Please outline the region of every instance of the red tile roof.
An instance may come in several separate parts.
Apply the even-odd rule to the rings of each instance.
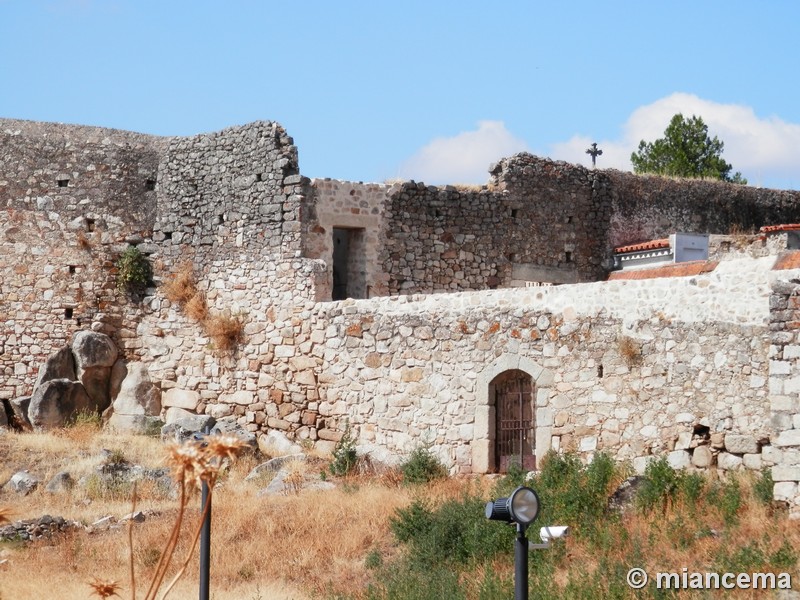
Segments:
[[[763,226],[758,230],[762,233],[771,233],[785,231],[789,231],[800,230],[800,224],[794,223],[796,224],[786,224]]]
[[[669,238],[659,239],[641,243],[629,245],[621,246],[614,248],[614,253],[619,254],[666,248],[670,247]]]
[[[772,270],[784,270],[800,268],[800,251],[787,251],[779,254],[777,259],[772,268]]]
[[[716,261],[693,261],[682,263],[665,265],[647,269],[613,271],[609,275],[608,280],[637,280],[657,278],[693,276],[713,271],[719,263]]]

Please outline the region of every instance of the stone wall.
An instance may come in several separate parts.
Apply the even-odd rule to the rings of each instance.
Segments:
[[[525,371],[535,380],[536,452],[540,458],[548,449],[573,449],[587,456],[602,449],[642,467],[655,454],[668,453],[676,466],[710,466],[715,459],[723,470],[747,465],[755,469],[772,463],[762,457],[762,447],[770,447],[770,400],[766,383],[769,373],[770,282],[777,277],[769,269],[775,257],[724,261],[714,272],[693,278],[608,282],[570,286],[314,303],[310,294],[298,296],[295,306],[264,303],[254,310],[258,286],[239,292],[238,302],[250,307],[242,349],[227,362],[207,351],[207,341],[170,307],[162,304],[157,333],[141,331],[155,372],[166,390],[165,405],[184,405],[217,416],[236,414],[251,431],[281,430],[292,439],[314,441],[328,450],[349,422],[365,449],[397,458],[426,443],[456,472],[493,470],[493,403],[489,390],[494,377],[512,368]],[[217,297],[223,306],[237,302],[228,290]],[[283,276],[303,269],[300,259]],[[734,440],[742,438],[750,445],[735,445]]]
[[[773,433],[771,456],[776,466],[771,470],[775,483],[775,499],[787,501],[794,505],[800,505],[800,314],[800,279],[795,278],[775,283],[770,300],[771,316],[769,361],[770,423]]]
[[[142,245],[145,251],[154,251],[142,244],[151,231],[157,210],[155,188],[160,157],[168,139],[100,128],[6,120],[0,121],[0,263],[0,400],[30,394],[40,364],[51,354],[67,343],[75,332],[90,327],[111,333],[122,347],[134,332],[139,309],[122,301],[115,287],[115,260],[128,245]]]
[[[690,180],[651,176],[639,176],[612,170],[597,172],[607,179],[611,198],[611,218],[608,228],[608,243],[610,247],[665,237],[677,231],[723,234],[742,233],[756,233],[761,226],[797,222],[800,218],[800,192],[766,189],[715,181]]]
[[[737,258],[735,234],[715,251],[732,254],[711,273],[688,278],[582,283],[603,278],[613,245],[664,236],[677,230],[725,233],[767,223],[800,221],[797,194],[707,182],[686,182],[596,171],[521,154],[498,163],[486,188],[431,187],[412,182],[388,185],[306,179],[298,174],[296,147],[278,124],[266,122],[188,138],[157,138],[98,129],[3,121],[3,177],[0,189],[0,400],[29,394],[39,364],[81,328],[109,332],[128,359],[142,360],[163,393],[163,405],[236,418],[252,432],[280,431],[330,450],[349,422],[364,448],[395,460],[421,443],[429,445],[455,472],[481,472],[494,469],[493,380],[511,369],[528,373],[535,389],[536,454],[570,447],[586,456],[603,449],[642,468],[653,455],[667,452],[672,464],[729,469],[774,466],[777,496],[799,504],[800,425],[797,421],[796,282],[775,282],[799,276],[796,271],[773,273],[774,243],[740,252],[763,258]],[[244,322],[241,343],[228,353],[216,348],[205,330],[154,286],[140,302],[124,298],[114,287],[116,257],[131,244],[152,257],[157,285],[188,261],[212,314],[233,314]],[[356,295],[383,297],[333,302],[333,229],[351,231],[351,258],[344,263]],[[575,284],[548,288],[512,288],[527,281]]]
[[[201,265],[207,260],[236,257],[245,253],[252,260],[263,256],[284,257],[298,257],[301,250],[301,208],[307,183],[298,173],[297,152],[292,140],[276,122],[258,122],[246,126],[227,129],[220,132],[170,140],[159,169],[158,190],[158,217],[154,227],[153,240],[161,244],[162,254],[166,260],[192,258]]]
[[[385,214],[388,196],[395,187],[384,184],[365,184],[326,179],[313,180],[308,195],[310,199],[308,217],[304,222],[304,256],[323,260],[327,266],[324,297],[332,298],[333,285],[334,229],[342,229],[353,233],[354,243],[349,250],[345,267],[349,272],[348,281],[361,280],[360,294],[352,296],[361,298],[389,295],[388,276],[382,268],[383,245],[388,232]]]
[[[156,212],[155,188],[160,156],[169,139],[135,133],[101,128],[0,119],[0,206],[17,210],[56,212],[61,220],[103,231],[109,229],[139,232],[151,230]]]

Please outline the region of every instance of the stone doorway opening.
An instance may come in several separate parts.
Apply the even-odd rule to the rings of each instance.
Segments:
[[[348,298],[367,298],[366,271],[366,265],[365,228],[345,228],[333,227],[333,254],[332,258],[333,278],[332,300],[342,300]]]
[[[502,473],[507,472],[510,466],[516,464],[527,470],[535,469],[536,465],[535,445],[534,388],[532,377],[521,370],[510,370],[502,373],[493,379],[490,385],[490,398],[494,399],[495,415],[494,447],[495,471]]]

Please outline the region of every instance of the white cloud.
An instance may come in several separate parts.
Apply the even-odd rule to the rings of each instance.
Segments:
[[[751,107],[734,104],[721,104],[684,93],[676,93],[641,107],[633,112],[623,127],[622,138],[614,140],[597,140],[577,135],[565,142],[557,143],[551,147],[551,157],[590,166],[592,160],[585,152],[591,142],[597,141],[604,154],[598,158],[598,167],[631,170],[630,154],[635,151],[640,140],[652,141],[661,137],[674,114],[682,113],[687,117],[694,115],[700,116],[708,127],[710,136],[717,136],[724,144],[723,158],[733,166],[734,171],[741,171],[751,184],[770,185],[769,181],[797,181],[800,170],[800,155],[795,151],[800,145],[800,125],[786,122],[774,116],[766,118],[759,118]]]
[[[434,184],[448,183],[481,184],[485,183],[489,177],[488,171],[490,164],[515,153],[528,150],[527,144],[507,130],[503,121],[479,121],[477,130],[466,131],[451,137],[435,138],[402,164],[398,172],[399,177]]]

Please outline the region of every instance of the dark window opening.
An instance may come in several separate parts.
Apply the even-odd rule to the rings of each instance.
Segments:
[[[440,218],[441,216],[441,214],[439,210],[438,209],[434,209],[434,217],[436,218]]]
[[[725,253],[730,252],[731,248],[731,242],[727,241],[724,241],[720,243],[720,251]]]
[[[151,191],[155,190],[156,182],[155,180],[151,179],[147,179],[145,183],[145,187],[146,191]]]
[[[171,240],[173,235],[173,232],[169,231],[171,232],[164,232],[165,240]]]
[[[365,242],[365,229],[350,229],[333,227],[333,252],[332,259],[333,281],[332,300],[342,300],[348,298],[367,298]]]
[[[693,429],[693,435],[705,438],[710,436],[710,428],[707,426],[696,424]]]
[[[566,222],[567,224],[571,224],[573,220],[573,217],[571,216],[567,216]]]
[[[86,218],[86,223],[87,231],[91,232],[95,231],[95,219],[91,218]]]
[[[73,317],[73,308],[65,308],[64,314],[64,318],[65,320],[72,319]]]
[[[259,182],[263,181],[263,174],[261,173],[257,173],[256,176],[256,181]]]
[[[506,256],[507,260],[510,262],[515,262],[517,257],[518,256],[514,253],[508,253]]]
[[[604,374],[604,368],[602,364],[599,364],[597,367],[597,377],[599,378],[603,378]]]
[[[568,251],[566,252],[565,253],[565,262],[568,263],[572,263],[573,261],[572,252]]]
[[[57,182],[58,187],[63,188],[64,188],[68,187],[69,179],[63,178],[62,179],[58,179]]]
[[[69,270],[69,274],[71,274],[71,275],[76,273],[76,266],[74,265],[69,265],[68,270]]]
[[[76,325],[80,327],[81,325],[81,319],[79,318],[77,319],[76,320]]]
[[[511,209],[511,216],[512,218],[516,218],[518,215],[518,209],[514,208],[516,209]]]

